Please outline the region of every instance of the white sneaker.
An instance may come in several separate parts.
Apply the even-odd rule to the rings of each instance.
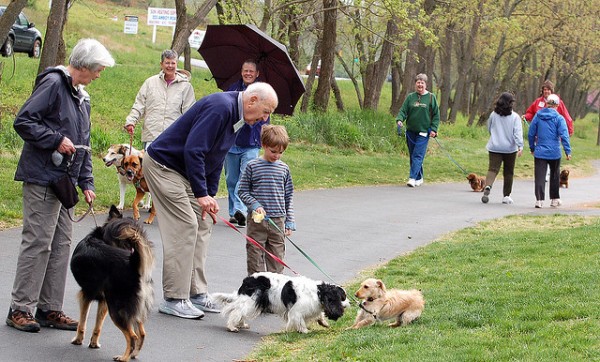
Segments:
[[[416,180],[411,178],[410,177],[407,183],[407,186],[411,187],[415,187],[416,185]]]
[[[421,186],[424,182],[423,178],[415,181],[415,186],[417,187]]]
[[[219,309],[218,305],[213,302],[211,297],[207,294],[200,294],[190,297],[191,302],[194,306],[202,311],[206,312],[215,313],[220,313],[220,309]]]
[[[553,207],[557,207],[562,205],[562,201],[559,199],[552,199],[551,202],[550,206]]]
[[[537,200],[535,204],[535,208],[542,208],[543,206],[543,201],[541,200]]]
[[[193,319],[199,319],[204,317],[204,312],[195,307],[190,301],[189,299],[174,299],[169,301],[166,300],[160,303],[159,308],[159,312],[166,314],[177,316],[182,318]]]
[[[513,204],[514,202],[510,196],[505,196],[502,201],[503,204]]]

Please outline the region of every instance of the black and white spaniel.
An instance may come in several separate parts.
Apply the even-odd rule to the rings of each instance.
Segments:
[[[211,296],[224,307],[221,312],[222,317],[227,318],[227,327],[229,331],[238,332],[240,328],[245,329],[249,328],[247,321],[254,319],[263,313],[270,313],[277,314],[286,321],[286,331],[308,332],[307,324],[315,318],[322,327],[329,327],[325,317],[335,321],[342,316],[345,308],[349,306],[345,291],[341,287],[321,281],[312,280],[302,276],[294,277],[268,272],[259,272],[245,278],[237,293],[228,294],[222,293],[215,293]]]

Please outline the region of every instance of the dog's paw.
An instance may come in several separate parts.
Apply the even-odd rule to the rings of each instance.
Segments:
[[[227,327],[228,331],[235,333],[239,332],[239,329],[235,327],[228,327],[228,329]]]
[[[127,362],[131,359],[127,356],[124,356],[118,355],[113,357],[113,361]]]
[[[72,344],[77,345],[82,345],[82,338],[75,337],[71,342]]]
[[[101,344],[97,342],[89,342],[91,343],[87,346],[90,348],[95,349],[99,349],[101,346]]]
[[[121,211],[124,209],[124,205],[123,204],[119,204],[117,207],[118,210]]]

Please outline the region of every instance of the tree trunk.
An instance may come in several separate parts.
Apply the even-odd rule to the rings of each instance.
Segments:
[[[349,78],[352,82],[357,96],[357,100],[360,108],[362,109],[363,107],[363,100],[359,84],[354,73],[352,72],[347,64],[343,58],[338,54],[340,53],[336,53],[336,56],[338,60],[346,72]]]
[[[174,37],[170,48],[179,54],[183,53],[189,37],[194,29],[203,21],[212,8],[216,5],[218,0],[205,0],[193,16],[188,16],[184,0],[176,0],[177,20]],[[184,13],[185,14],[180,14],[180,7]]]
[[[59,53],[60,43],[62,39],[62,32],[67,5],[66,0],[53,0],[51,8],[47,20],[47,27],[38,69],[38,74],[47,68],[61,64],[65,59],[59,59]]]
[[[377,110],[382,88],[387,76],[387,72],[390,67],[393,53],[393,45],[389,39],[395,38],[398,31],[398,28],[396,24],[397,19],[388,19],[385,36],[380,54],[379,59],[368,65],[365,71],[366,77],[363,75],[364,99],[364,108]]]
[[[28,0],[12,0],[6,8],[4,13],[0,17],[0,46],[2,46],[7,38],[10,29],[15,22],[23,8],[27,5]]]
[[[305,86],[306,90],[302,98],[301,108],[301,112],[307,112],[312,94],[312,88],[314,83],[316,72],[317,66],[311,66],[311,70],[306,81]],[[318,64],[320,55],[321,37],[319,33],[316,41],[314,46],[312,59],[310,64]]]
[[[338,111],[343,112],[345,108],[344,105],[340,89],[334,76],[332,76],[331,83],[336,102],[336,106],[338,110]]]
[[[440,113],[440,121],[446,123],[451,99],[452,83],[451,77],[452,69],[452,52],[454,35],[455,23],[451,21],[446,27],[440,55],[440,71],[441,73],[439,86],[440,92],[440,103],[439,107]]]
[[[334,73],[334,66],[336,46],[337,28],[337,12],[338,0],[323,0],[324,13],[323,30],[321,52],[321,65],[318,85],[314,97],[315,108],[320,111],[324,112],[327,110],[331,89],[331,78]],[[313,63],[313,68],[316,66]]]

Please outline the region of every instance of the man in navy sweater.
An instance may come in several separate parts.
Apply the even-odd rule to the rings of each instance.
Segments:
[[[242,92],[227,92],[211,94],[199,100],[167,129],[148,147],[147,156],[144,160],[144,173],[159,219],[159,226],[163,247],[163,290],[164,300],[159,307],[160,312],[184,318],[202,318],[205,312],[220,312],[210,299],[204,268],[212,226],[216,222],[215,215],[220,211],[215,197],[225,156],[235,141],[236,134],[244,124],[252,125],[267,119],[278,105],[277,95],[271,86],[266,83],[254,83]]]

